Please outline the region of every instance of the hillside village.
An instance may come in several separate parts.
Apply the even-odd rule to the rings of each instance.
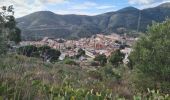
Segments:
[[[116,51],[117,49],[121,49],[121,52],[125,54],[126,55],[124,61],[124,63],[127,63],[128,61],[127,56],[128,58],[128,56],[132,50],[131,47],[135,42],[137,39],[138,38],[134,38],[126,36],[126,34],[122,35],[123,36],[116,34],[106,35],[98,34],[89,38],[82,38],[78,40],[73,40],[57,39],[45,37],[40,41],[24,41],[20,43],[20,47],[21,46],[33,45],[38,47],[41,46],[48,46],[54,49],[60,50],[61,54],[62,55],[58,58],[61,60],[63,60],[66,56],[71,57],[73,57],[78,54],[77,53],[78,49],[80,49],[80,48],[84,50],[86,55],[85,57],[80,57],[80,59],[78,59],[82,61],[85,60],[89,60],[94,59],[96,55],[101,54],[103,54],[107,56],[108,57],[110,56],[112,52]]]

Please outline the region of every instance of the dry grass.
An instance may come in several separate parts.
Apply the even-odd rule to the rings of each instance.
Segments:
[[[77,96],[85,97],[85,94],[90,93],[87,90],[91,91],[93,88],[93,92],[91,95],[95,94],[102,91],[105,95],[107,98],[106,94],[108,93],[112,93],[112,96],[116,97],[118,95],[122,97],[124,97],[128,99],[132,99],[132,89],[130,84],[129,86],[129,76],[130,74],[127,68],[121,67],[115,70],[113,75],[110,71],[110,66],[106,67],[102,67],[96,70],[96,72],[91,73],[90,74],[88,69],[83,69],[79,66],[74,66],[66,65],[60,62],[61,63],[56,63],[54,64],[42,62],[41,60],[34,58],[28,58],[24,56],[16,55],[6,55],[5,57],[1,57],[0,60],[0,97],[2,96],[4,98],[8,99],[39,100],[53,100],[55,96],[59,97],[60,99],[60,95],[65,95],[62,93],[67,93],[68,97],[72,95]],[[121,77],[117,76],[115,73],[120,73]],[[81,90],[85,92],[82,92],[77,94],[77,91]]]

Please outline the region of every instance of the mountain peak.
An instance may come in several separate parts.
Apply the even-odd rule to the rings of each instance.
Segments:
[[[166,2],[168,3],[164,3],[158,6],[158,7],[169,8],[170,8],[170,2]]]
[[[128,7],[123,8],[125,9],[134,10],[138,10],[138,9],[132,6],[128,6]]]
[[[34,16],[38,18],[40,16],[55,16],[56,14],[50,11],[39,11],[32,13],[28,15],[25,16],[30,16],[28,17],[33,16]]]
[[[125,7],[125,8],[119,10],[118,12],[125,12],[134,11],[138,11],[140,10],[134,7],[130,6],[129,7]]]
[[[50,11],[38,11],[33,13],[34,14],[47,14],[51,15],[52,14],[56,14]]]

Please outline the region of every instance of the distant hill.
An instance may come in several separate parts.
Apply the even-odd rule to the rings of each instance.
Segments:
[[[56,38],[73,38],[88,37],[98,33],[102,33],[109,34],[115,32],[120,28],[124,28],[128,30],[134,30],[145,31],[148,25],[152,24],[153,21],[160,22],[164,21],[166,18],[170,17],[170,3],[165,3],[156,7],[140,10],[136,8],[132,7],[127,7],[114,12],[110,12],[94,16],[78,15],[70,14],[72,15],[59,15],[49,11],[39,11],[17,19],[19,29],[20,27],[21,29],[23,38],[28,40],[33,39],[39,39],[45,36]]]

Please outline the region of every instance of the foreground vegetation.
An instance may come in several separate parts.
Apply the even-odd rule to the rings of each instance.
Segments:
[[[155,98],[155,100],[159,100],[159,98],[163,100],[168,100],[168,95],[163,95],[155,91],[149,91],[149,93],[144,95],[140,94],[134,93],[130,87],[127,79],[128,77],[126,71],[127,69],[123,67],[117,68],[112,67],[114,66],[109,65],[99,68],[95,70],[82,69],[81,66],[74,66],[66,65],[62,64],[62,62],[54,64],[46,63],[43,62],[38,59],[34,58],[29,58],[13,54],[10,54],[0,59],[1,68],[0,71],[0,98],[7,99],[12,99],[16,100],[20,99],[24,100],[26,99],[33,100],[31,99],[38,100],[36,99],[43,100],[84,100],[102,100],[106,99],[108,100],[124,98],[128,99],[141,100],[145,98]]]
[[[143,36],[139,39],[134,47],[134,51],[132,52],[130,57],[129,57],[131,61],[131,66],[135,72],[134,75],[136,77],[135,82],[137,83],[136,86],[142,90],[142,91],[149,87],[150,88],[154,89],[158,89],[165,93],[170,93],[170,20],[167,20],[161,23],[154,23],[148,30],[147,34]]]
[[[93,89],[93,94],[99,93],[98,96],[102,90],[105,94],[104,98],[105,97],[110,96],[112,92],[112,91],[107,84],[111,84],[117,81],[118,80],[111,79],[113,80],[109,80],[112,78],[108,75],[109,76],[103,75],[106,74],[103,70],[99,71],[91,70],[87,70],[83,69],[79,66],[73,66],[56,63],[57,64],[44,63],[41,61],[37,59],[33,58],[27,58],[23,56],[13,55],[7,55],[7,56],[0,60],[1,62],[1,95],[2,95],[8,98],[13,98],[15,97],[25,99],[31,98],[31,97],[35,99],[38,98],[40,99],[45,97],[46,98],[51,95],[57,96],[62,95],[65,99],[67,94],[60,94],[60,92],[72,92],[69,94],[74,96],[79,95],[81,94],[84,97],[86,93],[91,91]],[[80,94],[73,94],[72,93],[77,92],[81,91],[80,92]],[[68,97],[72,97],[71,96],[68,94]],[[51,92],[55,92],[52,95]],[[103,92],[102,95],[104,95]],[[11,63],[8,62],[10,61]],[[53,90],[50,89],[55,89]]]

